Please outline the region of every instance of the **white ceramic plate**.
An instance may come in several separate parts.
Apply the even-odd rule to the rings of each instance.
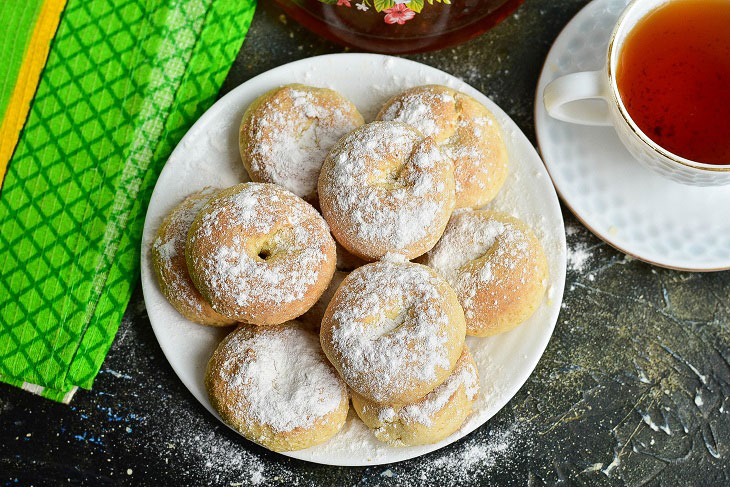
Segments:
[[[511,119],[496,105],[476,90],[444,72],[412,61],[379,55],[361,54],[337,54],[306,59],[279,67],[249,80],[223,97],[202,116],[180,142],[162,171],[152,196],[145,223],[142,252],[142,284],[149,318],[160,345],[175,372],[190,391],[215,416],[202,381],[207,360],[227,331],[197,325],[182,318],[165,299],[159,290],[148,256],[149,246],[163,217],[186,196],[207,186],[226,187],[246,180],[238,149],[238,127],[244,110],[256,97],[274,87],[294,82],[333,88],[354,102],[368,121],[388,97],[408,87],[430,83],[445,84],[472,95],[492,110],[503,126],[510,158],[510,175],[504,188],[492,206],[523,218],[535,229],[546,249],[550,268],[549,290],[543,304],[529,321],[514,331],[494,338],[468,340],[482,379],[482,389],[475,405],[475,412],[458,432],[438,444],[406,448],[393,448],[379,442],[351,411],[347,424],[339,434],[324,445],[285,454],[292,457],[324,464],[343,465],[370,465],[400,461],[428,453],[459,439],[481,425],[503,407],[528,378],[545,349],[557,319],[562,298],[565,278],[565,242],[563,221],[557,197],[546,171],[536,151]]]
[[[608,41],[614,25],[629,0],[594,0],[580,11],[563,30],[550,50],[539,81],[535,105],[535,120],[538,141],[543,158],[561,198],[578,218],[595,234],[616,248],[641,260],[661,266],[683,270],[704,271],[730,269],[730,218],[727,213],[730,203],[730,186],[706,188],[683,185],[669,180],[649,170],[633,159],[611,127],[589,127],[557,121],[547,115],[543,102],[543,88],[555,78],[571,72],[600,69],[605,62]]]

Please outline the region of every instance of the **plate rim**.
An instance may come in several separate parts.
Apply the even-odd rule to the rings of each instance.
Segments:
[[[561,228],[556,232],[558,248],[556,252],[562,253],[562,258],[558,260],[558,273],[552,281],[553,291],[553,302],[549,315],[549,333],[545,333],[541,341],[535,343],[534,350],[539,350],[534,359],[534,363],[523,376],[517,376],[501,404],[492,415],[466,432],[458,431],[440,442],[425,446],[434,448],[411,456],[347,462],[314,460],[301,453],[306,450],[286,452],[276,452],[288,457],[319,464],[339,466],[370,466],[390,464],[408,460],[432,453],[463,438],[482,426],[506,406],[519,391],[533,373],[544,353],[551,338],[558,320],[564,295],[567,270],[567,251],[565,225],[557,192],[544,162],[538,166],[547,174],[546,187],[553,189],[546,194],[556,205],[556,213]],[[453,75],[432,66],[405,58],[374,53],[334,53],[300,59],[270,69],[248,79],[232,89],[213,104],[195,121],[174,148],[158,177],[158,182],[169,168],[168,163],[175,155],[178,150],[183,150],[187,139],[198,133],[201,122],[217,115],[220,109],[226,106],[225,100],[247,85],[262,77],[270,76],[273,71],[290,69],[294,65],[300,64],[309,65],[315,60],[323,61],[329,58],[368,58],[390,63],[410,64],[418,68],[425,68],[463,86],[467,86],[486,99],[500,111],[504,118],[510,121],[516,130],[517,144],[525,144],[542,163],[542,158],[534,146],[510,116],[486,95],[479,90]],[[150,317],[150,322],[153,332],[167,362],[193,398],[227,427],[232,428],[226,424],[212,407],[199,399],[176,366],[168,358],[168,349],[159,335],[163,330],[156,327]],[[143,296],[146,306],[148,299],[148,285],[145,278],[145,267],[150,265],[147,255],[148,233],[154,230],[146,225],[152,204],[146,211],[141,247],[141,264],[140,268]],[[154,198],[157,187],[157,181],[150,200]],[[245,441],[250,441],[241,435],[235,431]]]
[[[586,11],[605,0],[593,0],[581,8],[563,27],[553,41],[543,63],[535,90],[533,114],[537,147],[538,151],[551,180],[553,186],[561,201],[583,226],[602,241],[611,247],[639,261],[667,269],[688,272],[716,272],[730,270],[730,260],[727,265],[716,267],[697,267],[674,264],[670,260],[664,262],[641,255],[635,251],[620,245],[612,240],[609,233],[598,230],[595,225],[589,224],[584,217],[577,211],[556,182],[552,172],[544,154],[543,148],[547,135],[540,135],[546,128],[540,121],[543,115],[549,117],[544,107],[543,98],[544,89],[547,82],[548,70],[548,63],[557,51],[557,43],[568,30],[575,27],[581,15],[585,15]]]

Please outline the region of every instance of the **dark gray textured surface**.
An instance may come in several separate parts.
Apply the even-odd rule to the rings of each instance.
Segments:
[[[730,272],[701,274],[664,270],[628,259],[594,237],[566,211],[570,260],[564,305],[553,337],[536,370],[523,388],[495,418],[463,440],[428,456],[394,465],[365,468],[336,468],[298,462],[263,450],[229,431],[199,405],[174,375],[153,336],[139,290],[135,293],[115,342],[92,391],[79,391],[70,407],[53,403],[0,384],[0,485],[55,485],[67,481],[89,484],[182,485],[314,485],[325,484],[372,485],[454,485],[467,483],[505,485],[577,484],[620,485],[727,485],[730,472],[730,330]],[[496,101],[534,141],[532,109],[536,82],[546,52],[563,25],[587,2],[580,0],[528,0],[517,14],[486,35],[454,49],[409,57],[461,77]],[[266,70],[303,57],[342,50],[285,21],[268,2],[262,2],[248,37],[222,92]]]

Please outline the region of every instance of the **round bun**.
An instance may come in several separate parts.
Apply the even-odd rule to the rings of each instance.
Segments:
[[[193,221],[187,239],[186,254],[188,266],[192,280],[203,296],[218,313],[238,321],[260,325],[279,324],[301,315],[315,303],[326,289],[335,269],[336,256],[335,245],[326,223],[315,209],[300,198],[278,186],[261,183],[243,183],[222,191],[209,201]]]
[[[374,122],[363,126],[344,137],[333,147],[323,164],[319,179],[319,194],[321,210],[335,237],[349,252],[368,260],[376,260],[389,253],[402,255],[409,259],[419,256],[431,248],[441,235],[454,206],[454,189],[453,164],[442,155],[433,139],[424,137],[414,128],[398,122]]]
[[[235,320],[226,317],[218,313],[212,308],[195,287],[188,272],[185,254],[185,245],[188,231],[195,217],[202,207],[213,197],[215,190],[210,187],[203,191],[189,196],[169,213],[165,218],[159,228],[150,250],[151,261],[157,277],[160,290],[175,309],[187,319],[200,324],[214,326],[225,326],[235,323]]]
[[[312,203],[317,202],[317,181],[321,166],[330,147],[342,136],[363,124],[363,118],[353,104],[331,89],[311,87],[299,84],[290,84],[270,91],[262,95],[249,106],[242,119],[239,137],[240,152],[244,166],[252,181],[278,184]]]
[[[428,267],[413,263],[381,261],[360,267],[349,274],[336,291],[327,308],[321,324],[320,337],[323,350],[350,388],[372,401],[383,404],[399,404],[412,402],[425,395],[446,379],[453,369],[462,350],[465,337],[464,315],[454,291],[438,274]]]
[[[474,336],[490,336],[511,330],[529,318],[542,302],[547,285],[548,265],[544,251],[536,236],[522,221],[503,213],[484,210],[463,210],[454,213],[441,240],[424,258],[423,262],[434,268],[451,283],[461,302],[467,321],[467,334]]]
[[[424,397],[414,402],[404,405],[379,405],[353,392],[352,397],[352,404],[359,417],[373,432],[379,440],[397,447],[432,444],[442,440],[458,430],[466,419],[472,412],[472,406],[479,390],[478,370],[469,350],[465,346],[453,371],[445,381]]]
[[[390,99],[381,110],[378,116],[378,120],[395,120],[414,126],[425,135],[435,139],[444,154],[452,160],[455,168],[456,208],[474,208],[481,207],[494,198],[504,183],[507,175],[507,153],[499,123],[491,112],[472,97],[444,86],[428,85],[410,89]]]
[[[321,352],[316,335],[299,327],[295,321],[281,325],[263,328],[250,325],[242,325],[226,337],[215,350],[207,366],[205,382],[212,405],[226,423],[249,439],[273,451],[288,451],[302,449],[322,443],[336,434],[345,423],[349,407],[347,387]]]

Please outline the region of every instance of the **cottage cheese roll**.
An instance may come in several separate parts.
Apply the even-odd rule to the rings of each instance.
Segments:
[[[472,356],[465,347],[451,375],[440,385],[421,399],[404,405],[379,405],[353,392],[352,397],[352,404],[359,417],[373,432],[378,439],[393,446],[399,447],[429,444],[439,442],[459,429],[472,412],[472,406],[479,390],[478,370]]]
[[[273,451],[289,451],[302,449],[325,442],[337,433],[345,423],[349,407],[348,391],[345,384],[322,353],[317,336],[299,326],[295,321],[267,328],[244,324],[227,336],[212,355],[207,367],[205,382],[211,402],[225,422],[247,438]]]
[[[455,294],[446,281],[428,267],[408,262],[390,262],[383,261],[359,267],[349,274],[336,291],[325,312],[320,331],[320,339],[324,352],[351,388],[359,394],[374,402],[382,404],[400,404],[412,402],[424,396],[440,384],[450,375],[463,348],[465,336],[464,316]]]
[[[467,323],[467,334],[475,336],[490,336],[511,330],[529,318],[541,304],[547,285],[548,263],[542,246],[530,228],[520,220],[503,213],[484,210],[462,210],[454,213],[441,240],[421,261],[431,266],[450,282],[457,294],[464,310]]]
[[[185,254],[185,245],[188,231],[195,217],[202,207],[212,198],[216,191],[212,188],[208,188],[201,192],[190,195],[166,216],[159,228],[150,250],[152,264],[156,274],[161,291],[174,308],[187,319],[200,324],[212,326],[224,326],[232,324],[236,321],[215,312],[195,287],[188,272]]]
[[[290,84],[267,92],[252,103],[242,118],[239,137],[240,151],[244,166],[252,181],[278,184],[313,204],[317,202],[317,181],[321,166],[329,149],[339,138],[363,124],[363,119],[355,106],[335,91],[324,88],[318,88],[297,84]]]
[[[507,163],[508,157],[500,126],[493,114],[474,98],[444,86],[428,85],[410,89],[390,99],[381,110],[377,119],[403,122],[415,127],[425,135],[433,137],[445,155],[453,161],[455,172],[456,194],[456,208],[474,208],[481,207],[494,198],[504,183],[507,175]]]
[[[424,137],[415,129],[399,122],[374,122],[363,126],[341,139],[328,154],[320,174],[319,185],[320,204],[322,212],[338,242],[350,252],[366,260],[376,260],[389,253],[402,255],[408,259],[421,255],[432,247],[440,237],[454,207],[454,187],[453,164],[442,155],[433,139]]]
[[[335,269],[335,245],[326,223],[313,207],[290,192],[278,186],[260,183],[243,183],[220,192],[202,209],[193,222],[189,231],[186,249],[187,264],[192,280],[203,296],[218,313],[235,320],[260,325],[279,324],[301,315],[315,303],[326,289]]]

